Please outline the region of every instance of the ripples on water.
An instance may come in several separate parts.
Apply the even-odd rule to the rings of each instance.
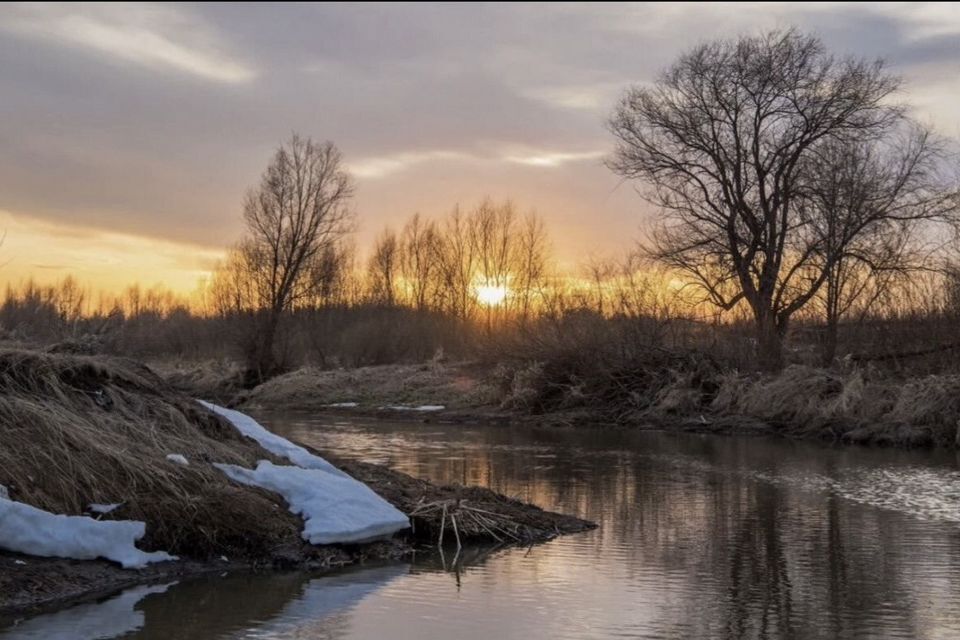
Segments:
[[[250,639],[497,638],[960,638],[960,473],[954,454],[830,448],[782,441],[616,431],[550,430],[350,422],[265,415],[273,428],[338,456],[385,464],[435,481],[480,484],[520,498],[597,521],[601,529],[528,549],[469,549],[459,558],[426,553],[411,563],[361,568],[326,577],[292,574],[268,576],[236,575],[187,581],[164,589],[128,592],[116,598],[27,620],[0,638],[246,638]],[[97,615],[98,606],[105,622],[100,635],[64,636]]]

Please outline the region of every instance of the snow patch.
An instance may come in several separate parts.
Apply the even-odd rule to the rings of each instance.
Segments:
[[[407,517],[364,484],[344,474],[334,475],[322,469],[275,465],[268,461],[260,461],[255,471],[235,465],[215,463],[214,465],[235,481],[246,485],[260,487],[279,494],[286,500],[292,513],[302,516],[304,520],[303,538],[312,544],[355,543],[367,542],[388,536],[409,526]]]
[[[181,454],[174,454],[172,453],[165,456],[166,460],[170,461],[177,464],[184,466],[189,466],[189,462],[186,457]]]
[[[106,514],[110,513],[120,507],[124,503],[110,504],[103,504],[91,503],[88,507],[88,511],[92,513],[101,514]]]
[[[339,402],[337,403],[328,404],[325,406],[332,408],[355,408],[360,405],[356,402]]]
[[[58,557],[82,560],[104,558],[117,562],[125,568],[141,568],[152,562],[169,561],[177,558],[164,552],[145,552],[136,548],[134,543],[143,537],[146,524],[139,521],[103,521],[84,516],[57,515],[23,503],[0,498],[0,548],[29,555],[45,557]]]
[[[395,405],[386,407],[388,409],[398,411],[413,411],[428,412],[441,411],[445,409],[445,405],[424,405],[416,406]]]
[[[239,431],[245,436],[254,440],[262,447],[275,455],[286,458],[299,467],[306,469],[319,469],[338,476],[349,478],[349,476],[322,458],[313,454],[284,438],[269,431],[249,416],[240,412],[224,408],[214,404],[199,400],[200,405],[227,419]]]
[[[291,512],[302,516],[304,520],[303,538],[313,544],[354,543],[365,542],[388,536],[409,526],[408,518],[366,485],[354,479],[322,458],[271,432],[245,414],[200,401],[202,405],[224,417],[244,435],[253,439],[270,452],[288,459],[297,466],[280,466],[261,460],[255,470],[229,464],[213,464],[234,481],[247,485],[260,487],[279,494],[285,499]]]

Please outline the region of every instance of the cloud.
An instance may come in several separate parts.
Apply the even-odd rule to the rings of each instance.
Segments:
[[[2,276],[6,282],[17,282],[32,277],[45,284],[55,283],[67,269],[84,283],[95,283],[98,288],[119,292],[136,280],[148,285],[161,282],[174,289],[185,292],[194,289],[199,281],[208,276],[213,266],[223,255],[223,250],[86,227],[80,228],[64,223],[56,224],[0,209],[0,228],[5,229],[6,239],[2,249],[3,267]],[[57,261],[38,262],[36,257],[56,255]]]
[[[876,3],[871,5],[872,10],[877,13],[901,21],[904,25],[904,30],[908,41],[917,41],[939,37],[960,35],[960,5],[950,2],[927,2],[925,3]]]
[[[551,86],[526,88],[520,90],[522,96],[550,105],[569,109],[592,111],[605,111],[613,105],[616,97],[620,94],[628,83],[624,81],[583,85]]]
[[[603,157],[608,152],[604,150],[595,150],[593,151],[572,152],[552,151],[528,151],[507,155],[503,159],[508,162],[536,167],[551,168],[556,168],[569,163],[597,160]]]
[[[255,76],[253,69],[229,56],[223,49],[216,34],[199,19],[174,6],[149,4],[63,4],[21,3],[0,8],[0,28],[24,36],[97,52],[110,57],[114,61],[137,65],[159,71],[173,71],[223,83],[240,83],[252,80]]]
[[[420,164],[441,160],[476,160],[475,156],[462,152],[443,150],[432,150],[434,151],[406,152],[376,157],[371,157],[348,163],[348,169],[354,176],[364,178],[378,178],[399,172]]]
[[[947,135],[959,135],[957,66],[960,42],[956,5],[857,4],[473,4],[199,3],[165,5],[0,6],[0,207],[60,225],[43,231],[44,241],[67,247],[103,244],[99,229],[214,247],[229,244],[242,233],[241,206],[244,189],[256,183],[274,148],[293,131],[337,142],[357,178],[358,246],[365,246],[380,228],[405,212],[442,212],[455,202],[470,203],[489,195],[546,211],[560,250],[577,257],[588,242],[600,250],[631,241],[646,205],[601,164],[615,142],[602,125],[620,93],[630,85],[650,82],[683,51],[703,41],[793,25],[819,35],[836,55],[881,56],[909,83],[902,97]],[[12,231],[0,254],[46,264],[87,265],[87,260],[28,245]],[[177,273],[203,271],[186,249]],[[124,276],[122,268],[104,267],[105,277]],[[0,283],[11,272],[0,268]]]
[[[380,178],[408,170],[417,166],[440,161],[494,165],[500,163],[517,164],[542,168],[556,168],[569,163],[600,159],[606,152],[601,150],[587,151],[554,151],[513,146],[493,148],[489,153],[483,154],[449,150],[437,150],[414,152],[406,152],[367,158],[348,163],[348,170],[356,177],[368,179]]]

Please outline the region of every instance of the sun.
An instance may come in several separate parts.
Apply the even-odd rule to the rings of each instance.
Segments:
[[[505,299],[507,295],[507,289],[505,286],[483,285],[479,285],[475,288],[477,298],[480,304],[491,307],[500,305]]]

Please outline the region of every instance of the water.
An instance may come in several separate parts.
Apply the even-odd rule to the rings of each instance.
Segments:
[[[448,426],[262,416],[273,429],[338,456],[385,464],[435,481],[480,484],[552,509],[577,514],[600,523],[600,529],[528,549],[471,549],[459,558],[424,553],[412,562],[362,567],[323,577],[295,573],[270,576],[227,575],[132,590],[117,597],[26,620],[0,638],[454,639],[617,638],[960,638],[960,466],[955,454],[840,448],[775,440],[637,432]]]

